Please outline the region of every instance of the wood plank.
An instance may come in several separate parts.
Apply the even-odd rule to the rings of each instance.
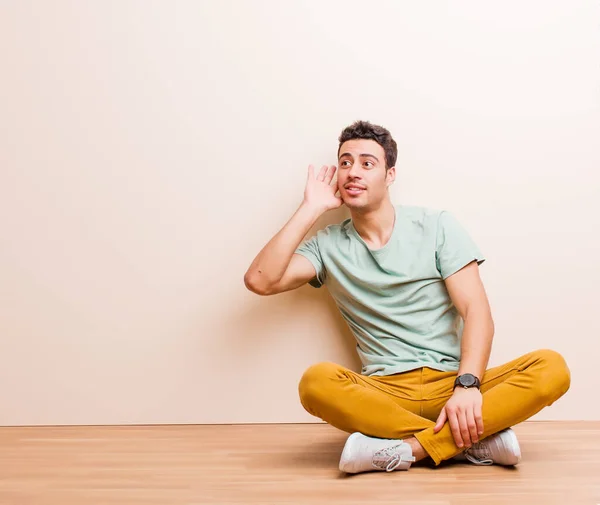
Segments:
[[[346,435],[324,424],[284,425],[153,426],[93,427],[28,427],[0,428],[0,504],[5,505],[150,505],[312,503],[342,504],[394,503],[428,505],[527,504],[600,505],[600,422],[526,422],[514,428],[522,445],[523,461],[517,468],[479,467],[468,464],[445,464],[437,469],[427,465],[410,468],[409,472],[375,473],[347,476],[339,472],[337,466]]]

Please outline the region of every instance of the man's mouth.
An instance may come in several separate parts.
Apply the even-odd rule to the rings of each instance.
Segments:
[[[349,195],[354,196],[356,196],[361,194],[367,189],[363,186],[354,184],[350,184],[345,186],[346,191]]]

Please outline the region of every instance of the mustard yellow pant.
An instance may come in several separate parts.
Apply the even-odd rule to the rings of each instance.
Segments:
[[[365,376],[333,363],[324,362],[311,366],[303,375],[299,385],[300,402],[309,413],[348,433],[359,432],[372,437],[398,439],[415,436],[436,464],[453,457],[463,450],[456,446],[448,423],[435,435],[433,429],[437,417],[452,394],[456,372],[440,372],[427,367],[389,376]],[[565,394],[570,386],[570,372],[562,356],[553,350],[539,350],[525,355],[513,361],[486,371],[481,382],[483,401],[482,413],[484,425],[484,432],[481,439],[524,421]]]

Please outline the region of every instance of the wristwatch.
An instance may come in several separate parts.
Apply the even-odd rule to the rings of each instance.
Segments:
[[[459,386],[465,388],[471,388],[476,387],[474,388],[480,389],[480,381],[477,377],[470,373],[466,373],[461,375],[457,377],[454,384],[454,388]]]

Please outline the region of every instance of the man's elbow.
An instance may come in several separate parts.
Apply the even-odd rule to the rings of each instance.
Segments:
[[[250,272],[247,272],[244,277],[244,283],[246,288],[250,291],[258,295],[263,296],[267,296],[273,293],[273,291],[268,283],[255,274]]]
[[[495,324],[491,310],[491,309],[488,303],[481,303],[479,304],[471,304],[466,307],[463,311],[462,317],[465,322],[470,319],[484,324],[488,327],[490,331],[495,332]]]

